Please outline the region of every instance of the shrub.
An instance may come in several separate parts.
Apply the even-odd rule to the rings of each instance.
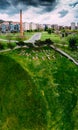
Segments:
[[[69,36],[68,36],[69,48],[73,50],[77,49],[78,38],[77,35],[71,35]]]
[[[48,29],[48,34],[51,34],[52,32],[52,30],[50,29]]]
[[[35,45],[40,46],[38,47],[45,45],[45,41],[37,40],[35,41]]]
[[[33,48],[34,47],[32,43],[26,43],[24,44],[30,48]]]
[[[15,43],[20,46],[24,46],[25,45],[24,41],[24,37],[21,38],[20,35],[18,38],[17,36],[17,41],[19,42]]]
[[[35,41],[35,45],[40,46],[38,47],[45,45],[50,45],[54,43],[51,39],[47,39],[44,41],[39,40]]]
[[[51,39],[46,39],[45,42],[45,44],[50,45],[54,43]]]

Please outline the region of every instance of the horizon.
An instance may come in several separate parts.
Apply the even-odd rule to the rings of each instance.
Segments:
[[[27,0],[6,0],[6,3],[4,0],[0,0],[0,17],[2,20],[9,21],[15,21],[19,22],[20,18],[20,9],[22,9],[23,14],[22,18],[23,16],[23,22],[27,22],[30,23],[30,22],[42,24],[56,24],[64,26],[70,26],[72,22],[78,23],[78,13],[77,15],[78,8],[77,10],[78,6],[78,0],[72,0],[74,1],[68,0],[65,1],[61,0],[31,0],[31,2],[30,2]]]

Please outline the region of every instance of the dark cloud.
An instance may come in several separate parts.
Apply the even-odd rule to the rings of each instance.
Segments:
[[[78,2],[74,2],[74,3],[69,4],[69,6],[74,7],[72,8],[76,7],[77,4],[78,6]]]
[[[42,10],[48,12],[54,9],[58,2],[55,0],[5,0],[7,1],[3,0],[0,0],[0,10],[2,10],[10,8],[10,6],[14,8],[11,9],[16,8],[17,8],[18,11],[19,7],[20,4],[20,9],[21,7],[24,11],[25,10],[31,6],[36,7],[40,7],[44,9]],[[12,13],[12,11],[16,12],[17,11],[11,10]]]
[[[63,10],[57,13],[61,14],[60,15],[60,17],[63,17],[67,15],[68,14],[68,10]]]
[[[9,2],[4,0],[0,0],[0,9],[4,9],[3,10],[9,7],[10,5],[10,3]]]

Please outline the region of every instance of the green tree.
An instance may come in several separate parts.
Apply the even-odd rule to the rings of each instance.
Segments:
[[[52,31],[49,27],[48,32],[49,35],[50,33],[51,35]]]
[[[68,36],[69,48],[73,50],[76,50],[77,49],[77,45],[78,39],[77,35],[71,35],[69,36]]]

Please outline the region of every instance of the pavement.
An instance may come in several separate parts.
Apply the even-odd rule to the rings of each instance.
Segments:
[[[37,33],[35,34],[28,40],[27,40],[23,42],[28,42],[34,44],[35,41],[40,39],[41,37],[41,33]]]

